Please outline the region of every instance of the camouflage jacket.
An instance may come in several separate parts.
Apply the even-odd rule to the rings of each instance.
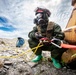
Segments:
[[[47,37],[51,39],[54,37],[62,40],[64,39],[64,33],[62,33],[61,27],[57,24],[53,22],[49,22],[47,28],[45,29],[46,28],[39,29],[41,28],[37,26],[33,27],[33,30],[29,32],[28,37],[31,39],[36,39],[35,34],[36,32],[40,32],[39,33],[43,35],[41,36]]]

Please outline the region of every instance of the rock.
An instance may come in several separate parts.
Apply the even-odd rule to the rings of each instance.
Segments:
[[[0,75],[76,75],[76,70],[69,69],[62,67],[64,68],[57,70],[59,69],[56,69],[53,65],[51,61],[50,63],[51,59],[50,58],[48,62],[48,57],[49,59],[51,54],[47,52],[43,52],[43,55],[44,59],[36,63],[32,62],[31,61],[32,56],[30,55],[32,55],[32,51],[31,50],[28,52],[26,51],[30,49],[28,45],[27,39],[26,41],[25,39],[25,44],[21,47],[20,48],[16,48],[16,43],[17,39],[16,38],[12,39],[8,39],[0,38],[0,41],[2,41],[6,44],[0,44],[0,68]],[[3,57],[1,57],[1,56],[5,56]],[[35,54],[34,56],[36,56]]]
[[[34,67],[39,64],[37,63],[31,62],[27,62],[29,66],[30,65],[32,67]]]
[[[14,65],[10,67],[8,71],[8,75],[34,75],[33,72],[33,71],[29,65],[27,63],[23,62],[19,62],[14,64],[12,64]]]
[[[4,65],[3,61],[0,61],[0,67],[1,69]]]
[[[4,65],[12,65],[12,62],[8,61],[6,61],[5,60]]]

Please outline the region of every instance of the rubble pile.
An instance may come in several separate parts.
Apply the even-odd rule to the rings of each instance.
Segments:
[[[61,69],[57,69],[53,66],[51,61],[48,60],[48,56],[47,55],[49,54],[45,53],[47,52],[43,53],[44,59],[43,59],[39,62],[37,63],[31,62],[32,57],[36,56],[35,55],[31,57],[32,53],[33,54],[30,48],[29,48],[27,40],[25,40],[25,44],[21,47],[20,48],[16,47],[16,43],[17,39],[16,38],[14,39],[8,39],[0,38],[0,75],[76,75],[76,70],[68,69],[65,67]]]

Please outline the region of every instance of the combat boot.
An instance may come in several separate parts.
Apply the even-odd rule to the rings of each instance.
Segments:
[[[42,55],[38,55],[31,61],[33,62],[37,62],[41,60],[42,59]]]
[[[54,66],[55,68],[60,69],[62,67],[58,60],[57,60],[53,58],[51,58]]]

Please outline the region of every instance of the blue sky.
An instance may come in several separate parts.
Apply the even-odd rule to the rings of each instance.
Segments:
[[[11,23],[10,25],[10,21],[6,18],[4,17],[0,17],[0,30],[6,31],[9,32],[14,32],[12,31],[16,30],[16,27],[15,29]]]
[[[71,13],[73,7],[71,5],[71,0],[0,0],[0,37],[5,38],[14,38],[19,37],[19,36],[24,38],[27,39],[28,39],[28,33],[32,30],[33,26],[35,26],[33,22],[34,17],[35,19],[35,15],[34,11],[36,8],[37,7],[43,7],[48,8],[51,12],[52,13],[49,19],[50,20],[54,21],[55,22],[61,26],[62,28],[63,29],[64,29],[67,23]]]

